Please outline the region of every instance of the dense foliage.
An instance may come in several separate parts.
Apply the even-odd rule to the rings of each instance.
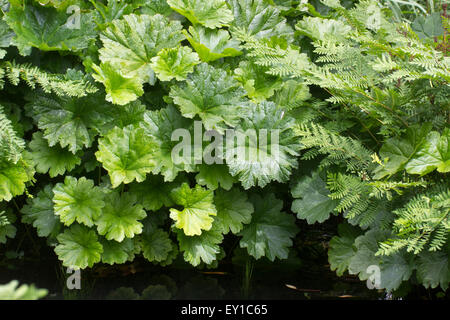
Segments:
[[[19,223],[32,224],[38,237],[45,237],[64,266],[84,269],[99,264],[123,264],[139,255],[151,262],[165,266],[180,258],[197,268],[213,268],[225,257],[224,240],[232,237],[253,259],[286,259],[300,230],[300,219],[312,225],[331,219],[339,222],[328,252],[330,267],[341,277],[346,271],[362,280],[371,279],[371,266],[380,268],[380,288],[395,292],[406,282],[447,291],[450,281],[450,125],[450,65],[448,36],[449,20],[446,4],[431,8],[394,1],[183,0],[33,1],[1,1],[0,48],[0,247],[15,236]],[[249,131],[260,137],[269,132],[264,145],[245,138]],[[179,141],[188,141],[179,151]]]

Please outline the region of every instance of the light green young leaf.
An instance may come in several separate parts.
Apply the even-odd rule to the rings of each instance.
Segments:
[[[28,144],[31,150],[30,154],[33,161],[35,163],[36,171],[40,173],[48,173],[52,178],[59,175],[63,175],[66,171],[69,172],[81,163],[81,158],[77,155],[57,145],[53,147],[49,147],[47,140],[44,139],[42,132],[34,132],[32,141]]]
[[[13,39],[13,44],[17,46],[21,55],[29,55],[31,52],[31,47],[35,47],[42,51],[79,51],[88,47],[89,42],[96,37],[95,25],[92,12],[75,13],[72,17],[63,11],[57,11],[56,9],[44,7],[38,4],[33,5],[28,2],[24,3],[17,1],[13,1],[4,19],[17,35]],[[79,18],[79,27],[76,23]]]
[[[82,225],[75,224],[56,237],[59,243],[55,248],[55,252],[60,260],[62,260],[64,266],[76,269],[84,269],[87,267],[91,267],[96,263],[100,262],[103,251],[103,247],[99,241],[96,232]]]
[[[262,197],[256,194],[252,194],[249,199],[253,204],[254,210],[250,224],[246,225],[239,234],[242,238],[240,244],[240,248],[247,248],[248,253],[256,259],[259,259],[264,256],[273,262],[275,258],[284,259],[288,258],[289,249],[292,245],[292,238],[294,238],[298,230],[295,224],[295,217],[281,211],[284,203],[280,200],[276,199],[273,194],[266,195]]]
[[[55,237],[60,231],[62,224],[61,224],[58,216],[54,214],[53,193],[53,186],[49,183],[45,188],[38,192],[34,198],[27,199],[27,204],[21,209],[22,217],[22,222],[32,224],[37,230],[38,237]]]
[[[257,105],[253,105],[249,110],[250,116],[242,120],[239,126],[235,128],[234,135],[226,135],[226,162],[230,170],[230,174],[239,180],[244,188],[248,189],[253,186],[258,186],[263,187],[272,181],[285,182],[288,180],[292,170],[297,167],[297,161],[296,157],[300,147],[293,131],[294,119],[284,114],[283,110],[277,108],[273,102],[263,102]]]
[[[140,204],[136,204],[136,198],[133,194],[127,193],[120,195],[118,191],[113,191],[105,196],[105,205],[102,211],[102,213],[95,222],[99,234],[104,236],[108,240],[114,240],[121,243],[126,238],[132,238],[137,234],[142,233],[143,227],[142,223],[138,221],[146,218],[146,213]]]
[[[421,126],[416,125],[410,127],[402,137],[394,137],[387,140],[380,149],[380,157],[382,161],[388,160],[384,165],[377,168],[374,172],[374,179],[380,179],[388,175],[392,175],[404,169],[406,165],[413,157],[426,141],[426,138],[431,129],[431,124],[425,124]]]
[[[17,164],[9,163],[11,162],[0,161],[0,201],[9,201],[15,196],[21,195],[25,190],[25,183],[31,179],[29,172],[27,168],[27,164],[20,160]]]
[[[209,29],[198,26],[194,27],[190,25],[189,30],[189,34],[185,29],[183,32],[189,42],[198,54],[200,58],[203,62],[210,62],[221,58],[228,57],[238,56],[242,54],[239,48],[239,41],[230,39],[228,31],[221,29]]]
[[[172,141],[172,137],[173,133],[179,130],[185,131],[190,129],[192,125],[192,121],[182,117],[178,110],[174,106],[170,105],[165,108],[155,111],[147,111],[144,115],[144,121],[140,124],[144,129],[145,134],[152,138],[157,145],[153,151],[153,157],[155,160],[155,166],[151,173],[156,174],[162,174],[165,181],[173,181],[180,171],[193,172],[196,168],[192,156],[192,152],[189,154],[183,154],[180,159],[175,159],[172,154],[176,146],[180,143],[187,143],[190,148],[192,142],[183,140],[180,142],[176,141]]]
[[[291,191],[292,195],[295,199],[292,204],[292,211],[297,213],[297,218],[307,220],[308,224],[313,224],[317,222],[322,223],[330,217],[330,214],[340,201],[333,200],[329,197],[330,192],[326,187],[326,182],[320,177],[319,172],[315,171],[311,176],[305,175],[299,180]]]
[[[179,46],[175,48],[162,49],[157,55],[151,59],[151,67],[161,81],[169,81],[175,78],[178,81],[186,80],[187,75],[194,71],[194,66],[199,63],[198,55],[192,51],[189,47],[183,46]]]
[[[102,63],[98,66],[94,64],[91,66],[96,73],[92,74],[93,78],[105,86],[106,96],[106,100],[114,104],[124,105],[135,100],[144,93],[142,82],[136,77],[123,75],[122,72],[108,61],[109,62]]]
[[[335,42],[343,41],[352,29],[350,26],[339,20],[318,18],[319,17],[306,17],[299,21],[296,25],[296,29],[310,38],[315,40]]]
[[[225,0],[211,0],[207,1],[197,0],[167,0],[167,2],[171,8],[187,18],[193,24],[200,24],[212,29],[229,25],[227,24],[233,20],[233,16],[231,12],[228,8]]]
[[[79,179],[70,176],[66,176],[64,182],[56,184],[53,190],[54,195],[53,199],[55,215],[59,216],[62,223],[69,226],[76,221],[89,227],[93,226],[95,221],[99,218],[102,213],[102,209],[105,205],[104,198],[104,191],[99,187],[94,186],[94,182],[92,180],[82,177]]]
[[[135,241],[128,238],[121,242],[114,241],[110,241],[103,239],[99,240],[103,248],[103,251],[101,259],[102,263],[111,264],[109,265],[118,264],[122,264],[128,261],[133,261],[135,254],[136,249],[135,246]]]
[[[183,116],[189,118],[194,118],[197,114],[202,120],[206,130],[217,130],[221,132],[227,125],[234,126],[238,123],[240,118],[245,114],[245,91],[239,86],[238,82],[228,75],[224,70],[215,68],[205,63],[196,66],[194,73],[190,74],[186,82],[181,84],[177,84],[171,87],[170,96],[179,107]]]
[[[201,235],[203,230],[210,230],[214,219],[210,216],[216,216],[217,212],[213,202],[213,191],[204,189],[198,185],[194,188],[191,189],[187,183],[183,183],[179,188],[172,190],[170,195],[175,204],[183,206],[183,210],[178,210],[174,208],[170,208],[170,218],[175,221],[175,228],[182,229],[187,236]]]
[[[229,0],[234,17],[231,27],[232,34],[235,29],[242,29],[247,35],[259,38],[269,38],[273,36],[285,36],[292,35],[293,31],[286,23],[286,20],[283,18],[279,9],[271,4],[269,0]]]
[[[19,282],[16,280],[14,280],[4,285],[0,285],[0,300],[37,300],[46,296],[49,290],[43,289],[38,289],[33,285],[28,285],[24,284],[19,287]]]
[[[450,128],[445,128],[442,135],[435,131],[430,132],[427,136],[425,142],[420,147],[410,161],[408,161],[405,168],[408,173],[424,175],[433,171],[437,168],[437,171],[444,173],[450,171]]]
[[[219,188],[219,185],[223,189],[227,190],[231,189],[235,180],[230,174],[226,165],[222,164],[213,164],[211,165],[203,164],[199,166],[199,173],[195,176],[196,182],[200,185],[205,186],[211,190],[215,190]]]
[[[281,87],[282,83],[281,79],[278,77],[269,75],[265,72],[269,69],[257,65],[251,62],[247,61],[241,61],[239,64],[239,68],[234,69],[235,79],[238,80],[245,89],[249,98],[256,103],[261,102],[273,96],[274,92]]]
[[[178,45],[184,38],[181,32],[182,27],[180,21],[170,21],[158,13],[155,16],[130,14],[122,17],[122,19],[114,20],[109,26],[100,36],[104,46],[99,51],[100,59],[102,63],[110,63],[111,67],[117,70],[115,75],[119,74],[130,79],[137,79],[142,84],[147,82],[153,84],[155,80],[153,72],[150,65],[152,59],[162,48],[172,48]]]
[[[214,199],[214,203],[217,210],[217,215],[214,219],[215,228],[224,234],[231,232],[235,234],[239,233],[242,229],[244,224],[250,223],[254,209],[252,204],[247,199],[247,195],[237,188],[235,188],[229,191],[217,190]]]
[[[150,137],[146,136],[142,128],[135,128],[131,125],[124,128],[114,128],[105,136],[99,139],[99,149],[96,153],[97,160],[102,163],[104,168],[108,171],[113,189],[122,183],[126,184],[131,182],[136,179],[137,183],[145,180],[146,174],[152,171],[156,165],[154,153],[156,144]]]

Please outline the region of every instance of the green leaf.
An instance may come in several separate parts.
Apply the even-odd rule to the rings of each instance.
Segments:
[[[297,218],[307,220],[308,224],[313,224],[317,222],[322,223],[330,217],[330,214],[338,204],[339,200],[333,200],[329,197],[330,192],[326,187],[326,183],[320,176],[319,172],[317,171],[310,176],[304,175],[306,176],[301,177],[295,186],[291,191],[292,195],[296,200],[293,201],[291,210],[297,214]]]
[[[54,195],[53,199],[55,215],[59,216],[61,221],[67,226],[69,226],[76,221],[90,227],[94,224],[95,220],[99,218],[102,213],[102,209],[105,205],[104,198],[104,193],[102,189],[95,186],[93,181],[84,177],[79,179],[70,176],[66,176],[64,182],[56,184],[53,190]]]
[[[294,80],[288,80],[284,81],[280,89],[276,91],[274,96],[272,98],[275,104],[288,110],[290,110],[301,107],[305,101],[311,98],[308,86],[304,84]]]
[[[238,189],[236,188],[229,191],[217,190],[214,199],[214,203],[217,210],[217,215],[214,220],[214,224],[216,225],[216,229],[225,234],[229,233],[231,231],[234,235],[240,232],[245,224],[249,224],[251,220],[254,209],[252,204],[247,199],[247,195]]]
[[[169,195],[171,191],[177,187],[179,187],[181,183],[177,180],[173,182],[164,182],[164,179],[160,176],[149,175],[144,182],[140,183],[135,183],[131,184],[129,192],[133,194],[137,197],[137,201],[147,210],[152,211],[156,211],[163,207],[169,207],[173,205],[173,202]]]
[[[259,38],[270,38],[273,36],[289,36],[293,34],[292,29],[288,26],[279,9],[272,5],[266,0],[229,0],[234,17],[231,28],[232,34],[235,29],[242,29],[247,35]]]
[[[425,17],[423,16],[419,16],[415,19],[411,25],[411,27],[418,36],[422,39],[432,38],[440,36],[444,34],[444,28],[442,24],[441,13],[439,12],[435,12],[430,14]]]
[[[11,224],[12,222],[10,218],[6,215],[4,211],[0,211],[0,243],[6,243],[8,237],[9,238],[14,238],[17,230],[15,226]]]
[[[276,199],[273,194],[266,195],[262,197],[256,194],[252,194],[249,201],[253,203],[254,211],[250,224],[246,225],[239,235],[243,237],[240,241],[240,248],[247,248],[248,253],[256,259],[266,256],[272,262],[275,258],[284,259],[288,258],[289,248],[293,244],[292,240],[295,236],[298,230],[295,224],[295,217],[281,211],[284,203],[280,200]]]
[[[128,261],[133,261],[135,254],[136,249],[135,244],[133,239],[128,239],[128,238],[121,242],[114,241],[110,241],[103,239],[99,240],[103,248],[103,251],[101,259],[102,263],[111,264],[109,265],[118,264],[122,264]]]
[[[44,289],[38,289],[33,285],[28,285],[24,284],[19,287],[19,282],[16,280],[14,280],[4,285],[0,285],[0,300],[37,300],[44,297],[48,294],[48,290]]]
[[[103,251],[103,247],[99,241],[96,232],[82,225],[75,224],[56,237],[59,243],[55,248],[55,252],[60,260],[62,260],[64,266],[76,269],[84,269],[87,267],[91,267],[96,263],[100,262]]]
[[[184,252],[183,256],[185,261],[188,262],[194,266],[198,266],[202,262],[209,264],[215,261],[217,257],[220,253],[220,248],[219,244],[223,241],[223,236],[221,232],[213,228],[208,231],[203,231],[201,235],[193,236],[186,236],[182,231],[177,231],[177,239],[179,243],[180,251]]]
[[[175,204],[184,207],[181,211],[174,208],[170,208],[170,218],[174,220],[176,228],[183,229],[184,233],[188,236],[198,235],[202,234],[202,230],[210,230],[214,219],[210,216],[216,216],[217,212],[213,202],[213,191],[204,189],[198,185],[194,188],[191,189],[187,183],[183,183],[180,187],[173,190],[170,195]]]
[[[132,238],[137,234],[142,233],[143,227],[142,223],[138,221],[145,218],[146,214],[141,205],[136,204],[136,197],[129,193],[125,193],[120,196],[118,192],[114,191],[105,196],[105,205],[99,218],[95,222],[99,234],[105,236],[107,240],[114,240],[121,243],[126,238]]]
[[[231,189],[235,180],[230,174],[226,165],[220,164],[215,164],[209,165],[203,164],[199,166],[199,173],[195,176],[196,182],[200,185],[205,186],[211,190],[215,190],[219,188],[219,185],[223,189],[227,190]]]
[[[356,249],[356,252],[350,260],[349,269],[349,274],[358,274],[360,280],[365,280],[369,279],[371,275],[367,272],[370,272],[372,266],[379,267],[380,287],[391,291],[397,289],[403,281],[408,280],[412,274],[414,266],[409,255],[401,252],[388,256],[379,257],[374,255],[378,250],[378,244],[388,238],[390,233],[388,231],[373,229],[356,238],[354,245]]]
[[[53,8],[49,8],[38,5],[31,5],[27,0],[23,5],[18,1],[11,2],[10,8],[4,18],[16,35],[13,39],[13,44],[17,46],[22,55],[30,55],[32,46],[44,51],[79,51],[88,47],[89,42],[96,37],[95,24],[91,12],[75,13],[71,16],[63,11],[59,12]],[[79,26],[73,23],[79,21]]]
[[[342,276],[349,268],[350,260],[356,252],[354,245],[355,240],[361,233],[358,229],[348,224],[338,224],[338,232],[339,236],[335,236],[331,239],[329,243],[328,260],[330,264],[330,270],[335,271],[338,276]]]
[[[31,179],[27,168],[27,164],[20,161],[16,164],[8,162],[0,161],[0,201],[9,201],[15,196],[21,195],[25,190],[25,183]]]
[[[384,165],[377,168],[374,172],[374,179],[380,179],[388,175],[392,175],[404,169],[406,165],[413,157],[426,141],[426,138],[431,129],[431,124],[425,124],[421,126],[415,125],[408,128],[405,135],[401,137],[394,137],[387,140],[380,149],[380,156],[381,160],[388,160]]]
[[[189,30],[189,34],[185,29],[183,32],[189,42],[198,54],[200,58],[203,62],[210,62],[221,58],[238,56],[243,53],[239,49],[239,41],[231,40],[228,31],[221,29],[209,29],[198,26],[194,27],[190,25]]]
[[[273,102],[263,102],[257,105],[253,105],[249,110],[249,116],[241,121],[240,125],[236,127],[232,135],[226,134],[226,162],[229,168],[231,175],[237,178],[245,189],[255,186],[265,187],[270,181],[287,182],[292,170],[297,167],[297,157],[300,146],[292,129],[294,125],[294,119],[284,114],[283,110],[277,108]]]
[[[163,49],[157,54],[157,56],[151,59],[151,67],[161,81],[169,81],[175,78],[178,81],[186,80],[187,75],[194,71],[194,66],[199,63],[198,55],[192,51],[189,47],[183,46],[179,46],[175,48]]]
[[[114,75],[114,87],[124,88],[118,84],[119,78],[136,79],[133,83],[137,85],[137,81],[141,84],[146,83],[154,84],[154,73],[150,66],[151,60],[162,48],[172,48],[178,45],[184,38],[181,32],[182,27],[180,21],[170,21],[158,13],[155,16],[130,14],[122,17],[122,19],[113,21],[109,26],[100,36],[104,46],[99,51],[100,59],[102,63],[109,63],[108,72],[103,78],[109,79],[109,75]],[[128,85],[125,87],[133,87],[132,92],[142,96],[141,90],[137,90],[134,86]],[[125,95],[128,99],[132,99],[132,95]],[[122,102],[125,100],[122,96]],[[115,69],[114,73],[111,71]]]
[[[169,105],[168,107],[155,111],[147,111],[144,116],[144,120],[141,125],[144,129],[146,135],[150,136],[154,140],[157,145],[153,151],[153,156],[156,162],[152,173],[157,174],[161,173],[164,177],[164,181],[173,181],[180,172],[184,171],[189,172],[193,172],[195,168],[191,154],[183,154],[182,158],[177,161],[172,154],[174,148],[180,143],[176,141],[172,141],[172,137],[173,133],[180,129],[183,130],[189,129],[192,125],[192,121],[183,118],[177,109],[173,106]],[[187,143],[191,146],[191,140]]]
[[[112,102],[113,104],[124,105],[135,100],[144,93],[142,84],[138,77],[130,76],[126,76],[118,69],[109,62],[100,63],[100,67],[94,64],[91,66],[96,73],[92,74],[93,78],[105,86],[106,96],[106,101]]]
[[[445,128],[441,136],[436,130],[429,133],[426,138],[426,142],[423,143],[410,161],[406,164],[406,171],[411,174],[417,174],[424,175],[433,171],[437,168],[437,171],[444,173],[450,171],[450,128]]]
[[[425,288],[435,288],[439,286],[445,291],[448,289],[450,281],[450,274],[449,253],[448,249],[442,251],[434,252],[424,251],[419,254],[417,264],[417,276],[419,281],[423,284]]]
[[[281,79],[275,76],[271,76],[266,73],[269,69],[257,65],[251,62],[245,61],[241,61],[239,64],[239,68],[234,69],[235,79],[239,81],[245,89],[249,98],[256,103],[261,102],[273,96],[274,92],[281,87],[282,83]]]
[[[27,204],[21,209],[22,217],[22,222],[32,224],[36,228],[38,236],[43,237],[55,237],[60,231],[62,225],[61,224],[58,216],[54,214],[53,202],[52,200],[54,196],[53,191],[53,186],[49,183],[45,188],[38,192],[34,198],[27,199]]]
[[[66,96],[38,95],[31,95],[31,101],[28,105],[32,107],[33,116],[37,122],[39,129],[43,130],[43,137],[47,140],[50,147],[52,147],[59,143],[62,148],[67,147],[74,154],[85,147],[90,147],[95,137],[100,129],[107,121],[111,121],[109,117],[105,117],[106,109],[111,106],[104,102],[104,98],[101,94],[96,94],[81,98],[73,98]]]
[[[50,147],[47,141],[43,138],[43,134],[40,132],[34,132],[32,141],[29,144],[31,157],[34,163],[35,163],[36,171],[40,173],[45,173],[49,172],[50,177],[54,177],[59,175],[63,175],[66,171],[69,172],[81,163],[81,158],[77,155],[75,155],[71,152],[58,146]]]
[[[330,19],[324,19],[316,17],[306,17],[299,21],[296,25],[296,29],[300,31],[303,34],[314,40],[337,42],[344,41],[347,35],[351,32],[352,28],[344,22],[338,20]]]
[[[167,2],[172,9],[184,16],[193,24],[200,24],[212,29],[229,25],[227,24],[233,20],[233,16],[231,12],[228,8],[225,0],[211,0],[207,1],[195,0],[167,0]]]
[[[161,229],[155,228],[149,232],[144,233],[141,237],[142,249],[144,258],[145,258],[151,262],[163,262],[168,258],[169,254],[173,249],[173,244],[169,237],[169,234]]]
[[[156,164],[153,153],[155,149],[155,143],[150,137],[146,136],[143,129],[134,127],[131,125],[124,128],[114,128],[105,136],[99,139],[99,150],[95,154],[98,160],[108,172],[111,180],[112,187],[115,188],[122,183],[129,183],[136,179],[137,183],[145,180],[146,174],[154,170]]]
[[[226,125],[233,126],[237,125],[241,116],[245,113],[244,106],[246,102],[244,97],[245,91],[239,86],[238,82],[228,75],[224,70],[215,68],[205,63],[196,66],[194,73],[190,74],[185,82],[181,84],[176,84],[171,87],[170,96],[179,107],[183,116],[189,118],[193,118],[197,115],[201,118],[206,130],[215,130],[222,131]]]

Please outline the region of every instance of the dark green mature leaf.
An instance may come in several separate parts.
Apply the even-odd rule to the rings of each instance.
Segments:
[[[445,291],[449,287],[450,281],[450,276],[449,251],[447,245],[447,249],[440,252],[434,252],[424,251],[420,253],[417,264],[417,275],[420,282],[427,288],[435,288],[439,286]]]
[[[217,130],[221,132],[225,129],[227,125],[233,127],[237,125],[240,119],[245,113],[244,107],[246,103],[244,96],[246,92],[239,86],[238,82],[228,75],[224,70],[216,68],[205,63],[202,63],[195,68],[194,73],[190,74],[185,83],[175,85],[171,87],[170,96],[179,107],[183,116],[189,118],[193,118],[197,115],[200,117],[206,130]]]
[[[208,189],[215,190],[219,188],[219,185],[223,189],[227,190],[231,189],[235,180],[230,174],[226,165],[222,164],[215,164],[209,165],[203,164],[199,166],[199,172],[195,178],[197,183],[208,188]]]
[[[55,248],[55,252],[62,261],[64,266],[76,269],[83,269],[87,267],[91,267],[96,263],[101,261],[101,256],[103,252],[103,247],[99,241],[96,232],[84,226],[76,224],[67,229],[57,237],[59,243]]]
[[[128,261],[132,261],[135,257],[136,249],[135,241],[128,238],[121,242],[114,241],[109,241],[104,239],[100,239],[100,242],[103,248],[103,251],[101,259],[102,262],[112,265],[115,264],[122,264]]]
[[[331,239],[329,243],[328,260],[330,264],[330,269],[336,272],[338,276],[342,276],[344,272],[348,270],[351,258],[355,255],[356,251],[354,244],[355,240],[361,233],[358,229],[348,224],[339,224],[338,228],[338,232],[339,236],[335,236]]]
[[[177,231],[177,239],[179,243],[180,251],[184,253],[184,259],[188,262],[194,266],[198,266],[202,262],[209,264],[216,260],[218,254],[220,254],[220,248],[219,244],[223,241],[223,237],[222,233],[214,228],[213,228],[208,231],[203,231],[201,235],[189,236],[185,235],[182,231]]]
[[[217,229],[224,234],[231,232],[235,234],[239,233],[246,224],[250,223],[254,209],[252,203],[247,200],[247,195],[238,189],[236,188],[229,191],[217,190],[214,199],[214,203],[217,210],[217,215],[214,219],[214,223]]]
[[[440,36],[444,34],[444,30],[443,26],[440,12],[435,12],[425,17],[419,16],[415,19],[411,25],[412,28],[417,34],[421,39],[425,39]]]
[[[255,258],[259,259],[264,256],[273,262],[276,258],[283,259],[288,258],[289,248],[292,244],[292,240],[298,231],[295,225],[295,217],[281,211],[283,204],[281,200],[276,199],[272,193],[263,197],[252,193],[249,200],[253,203],[254,211],[250,224],[246,225],[239,235],[243,236],[240,242],[240,248],[247,248],[248,253]]]
[[[65,96],[39,95],[31,95],[29,104],[32,108],[33,116],[39,127],[43,132],[43,137],[48,140],[49,146],[52,147],[59,143],[62,148],[67,147],[74,154],[85,147],[90,147],[101,127],[112,119],[104,114],[109,106],[104,100],[103,96],[96,94],[81,98],[73,98]]]
[[[5,243],[6,243],[8,237],[9,238],[14,238],[16,234],[17,229],[16,228],[12,223],[11,219],[6,214],[4,211],[0,211],[0,244]]]
[[[11,1],[10,9],[5,16],[5,20],[14,32],[16,36],[13,39],[13,44],[17,46],[22,55],[30,55],[32,46],[44,51],[79,51],[88,47],[89,42],[96,37],[95,25],[91,12],[76,12],[71,15],[63,11],[60,12],[55,9],[31,4],[31,0],[19,1]]]
[[[144,233],[141,238],[142,249],[144,257],[151,262],[163,262],[168,258],[169,254],[173,249],[173,245],[168,233],[158,228],[154,228],[152,231]]]
[[[53,193],[53,186],[49,183],[45,188],[38,192],[34,198],[27,200],[27,204],[21,209],[22,217],[22,222],[32,224],[37,230],[37,234],[41,237],[55,237],[59,233],[62,226],[58,216],[54,214]]]
[[[340,202],[332,199],[328,196],[332,193],[326,188],[326,183],[320,176],[319,172],[317,171],[310,176],[305,175],[300,179],[291,191],[293,197],[297,199],[292,202],[292,211],[296,213],[299,219],[306,219],[309,225],[317,222],[321,223],[329,218],[331,213],[337,205]]]
[[[237,178],[245,189],[255,186],[265,187],[271,181],[285,182],[288,180],[292,170],[297,167],[297,157],[300,146],[296,137],[292,129],[294,125],[294,119],[286,115],[283,110],[277,108],[275,104],[271,102],[263,102],[257,105],[253,105],[249,110],[250,115],[239,124],[231,135],[226,134],[226,162],[230,170],[231,175]]]
[[[285,20],[282,16],[280,11],[266,0],[228,0],[229,3],[233,12],[234,18],[231,29],[232,31],[236,28],[242,29],[249,35],[259,38],[269,38],[273,36],[287,36],[292,34],[292,29],[287,25]]]
[[[66,171],[69,172],[81,163],[81,158],[77,155],[57,145],[53,147],[49,147],[47,140],[44,139],[42,132],[37,132],[33,134],[33,139],[30,143],[29,146],[31,150],[30,154],[36,167],[36,171],[40,173],[49,173],[50,177],[54,177],[58,175],[63,175]]]
[[[144,129],[145,134],[152,138],[157,146],[154,148],[153,157],[155,160],[155,166],[152,171],[153,174],[162,174],[165,181],[173,181],[181,171],[192,172],[196,169],[192,158],[192,154],[183,154],[179,160],[173,157],[174,148],[179,144],[172,137],[177,131],[181,131],[185,133],[190,134],[191,121],[182,117],[178,110],[173,106],[169,105],[168,107],[155,111],[147,111],[144,116],[144,121],[140,124]],[[186,141],[187,145],[191,147],[191,141]]]

